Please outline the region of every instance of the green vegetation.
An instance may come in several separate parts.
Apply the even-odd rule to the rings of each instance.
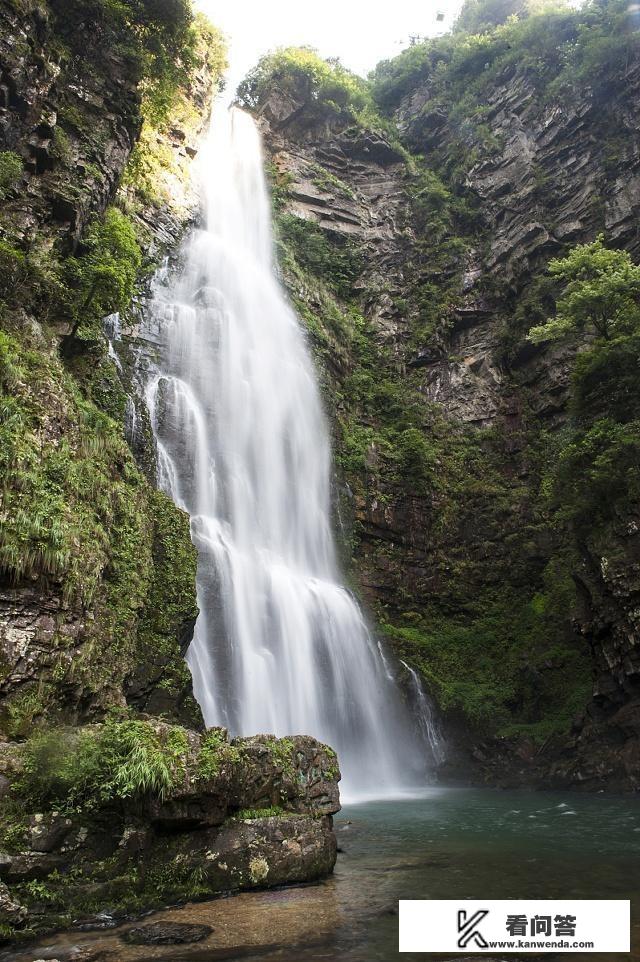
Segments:
[[[152,679],[158,690],[179,701],[191,690],[191,677],[180,647],[188,636],[198,614],[196,591],[197,552],[190,538],[189,518],[162,492],[151,490],[149,494],[149,509],[153,520],[152,567],[151,577],[137,631],[136,655],[138,666],[137,672],[147,679]],[[199,713],[191,697],[186,695],[195,726],[199,725]]]
[[[110,535],[117,529],[122,540],[112,550],[123,553],[130,531],[139,555],[141,542],[139,515],[142,478],[135,469],[116,425],[81,396],[77,387],[56,358],[50,356],[40,343],[25,348],[16,338],[0,332],[0,388],[2,400],[0,408],[0,481],[2,493],[2,534],[0,538],[0,566],[16,579],[44,575],[62,580],[66,597],[81,599],[86,605],[94,599],[100,576],[109,561]],[[50,434],[49,411],[58,410],[64,419],[65,434],[62,439]],[[122,465],[119,476],[114,474],[114,465]]]
[[[454,193],[434,170],[428,168],[423,160],[416,159],[413,175],[409,179],[408,190],[411,201],[411,216],[409,225],[415,233],[415,240],[410,253],[407,275],[411,279],[407,288],[408,302],[415,307],[416,319],[411,331],[411,347],[417,349],[437,343],[453,324],[455,308],[460,298],[464,258],[469,246],[477,246],[479,228],[471,203],[466,197]]]
[[[129,218],[114,206],[105,211],[104,217],[89,226],[83,242],[84,253],[79,257],[65,258],[63,270],[63,300],[62,309],[73,322],[71,337],[82,340],[95,340],[101,333],[102,318],[107,314],[124,311],[128,306],[133,295],[142,263],[142,255],[135,230]]]
[[[270,806],[272,807],[260,809],[243,809],[236,812],[233,817],[238,820],[250,820],[274,817],[281,817],[285,815],[290,815],[290,813],[286,813],[282,807],[278,806]]]
[[[180,59],[172,61],[166,74],[161,81],[145,85],[142,106],[143,126],[123,176],[122,185],[141,202],[158,206],[177,204],[176,183],[184,183],[188,176],[188,156],[180,160],[168,144],[172,130],[181,130],[187,135],[197,130],[203,119],[194,105],[191,93],[196,78],[206,71],[215,87],[220,85],[226,65],[226,48],[222,34],[201,14],[197,14],[190,23]]]
[[[0,201],[5,198],[16,183],[22,172],[23,166],[22,158],[13,151],[0,151]]]
[[[553,103],[569,104],[587,84],[597,98],[624,92],[623,70],[612,70],[614,64],[629,63],[638,44],[638,28],[625,0],[612,0],[606,3],[590,0],[576,9],[563,1],[546,3],[535,0],[468,0],[454,31],[409,47],[396,58],[380,63],[371,75],[372,93],[378,108],[389,115],[399,106],[405,96],[420,88],[428,89],[428,99],[419,114],[412,119],[410,138],[412,148],[428,156],[430,165],[459,193],[464,194],[467,172],[478,162],[501,148],[500,129],[491,129],[491,93],[502,85],[514,86],[522,77],[541,106]],[[542,171],[534,198],[543,208],[550,200]],[[611,145],[607,131],[602,129],[603,158],[617,156],[621,144]],[[551,221],[554,212],[551,204],[548,216]]]
[[[71,79],[85,69],[88,89],[108,92],[108,79],[113,71],[119,86],[118,120],[135,140],[143,118],[143,136],[156,143],[175,125],[188,132],[200,123],[196,98],[206,96],[205,67],[217,81],[225,62],[220,34],[200,16],[194,17],[188,0],[74,0],[69,4],[52,0],[48,42],[58,65],[58,119],[51,149],[54,170],[46,172],[63,212],[74,224],[74,246],[47,222],[26,234],[9,204],[0,216],[0,575],[17,586],[28,583],[61,600],[63,616],[57,617],[35,678],[9,694],[0,713],[0,726],[9,737],[25,738],[48,722],[61,725],[77,717],[76,697],[97,717],[121,697],[125,682],[144,692],[151,677],[159,685],[158,710],[198,718],[197,706],[188,699],[189,676],[180,651],[196,613],[194,581],[195,554],[184,517],[167,499],[153,490],[137,468],[122,435],[127,391],[108,353],[102,325],[105,314],[126,313],[137,285],[152,266],[143,262],[142,250],[150,243],[135,199],[145,195],[145,179],[136,167],[145,150],[136,150],[125,178],[127,186],[104,211],[85,223],[86,212],[101,204],[109,168],[103,161],[114,121],[96,113],[93,100],[76,97]],[[0,197],[9,196],[22,173],[23,158],[7,150],[0,154]],[[149,176],[157,187],[162,178],[151,164]],[[87,60],[86,36],[91,35],[90,64]]]
[[[604,244],[604,236],[600,235],[594,242],[577,246],[564,258],[552,260],[548,266],[549,273],[564,285],[562,294],[557,298],[555,315],[544,324],[532,328],[528,338],[534,343],[558,339],[588,329],[606,341],[636,332],[640,329],[640,266],[634,265],[628,252],[608,249]]]
[[[182,778],[188,744],[184,730],[177,727],[155,728],[147,722],[135,720],[119,721],[109,718],[103,725],[93,729],[62,729],[33,735],[25,746],[22,776],[17,786],[18,795],[26,804],[37,807],[89,811],[141,796],[153,795],[161,798]]]
[[[173,95],[171,91],[188,77],[195,54],[194,14],[189,0],[58,0],[49,0],[56,17],[56,30],[74,54],[86,55],[87,28],[91,33],[94,58],[109,48],[128,58],[135,67],[138,81],[143,88],[149,114],[165,116]]]
[[[497,85],[498,78],[516,69],[534,81],[541,98],[558,96],[565,89],[577,90],[586,77],[591,84],[613,63],[625,62],[637,41],[625,0],[602,3],[594,0],[577,9],[563,3],[511,3],[506,0],[470,0],[463,8],[456,29],[449,34],[411,46],[394,59],[378,65],[372,75],[374,99],[384,110],[393,110],[405,95],[428,80],[432,97],[425,109],[424,120],[446,107],[450,124],[461,123],[461,136],[482,122],[486,107],[486,93]]]
[[[226,730],[218,728],[212,728],[207,731],[203,737],[196,765],[196,777],[201,780],[206,781],[214,779],[222,771],[226,768],[240,764],[243,757],[242,748],[229,743]]]
[[[546,573],[547,589],[533,594],[507,587],[501,592],[486,590],[467,603],[465,611],[447,616],[427,608],[416,625],[409,627],[383,624],[383,629],[396,648],[422,672],[442,711],[461,716],[475,728],[499,735],[525,734],[538,742],[567,731],[576,714],[583,710],[591,690],[591,671],[587,650],[572,638],[565,614],[575,602],[575,588],[567,570],[554,565]]]
[[[290,47],[281,49],[265,56],[239,86],[238,95],[240,103],[250,108],[258,106],[266,90],[275,85],[286,91],[303,96],[308,107],[312,109],[315,103],[322,108],[329,108],[354,120],[364,111],[373,106],[367,83],[346,69],[336,60],[324,60],[311,47]]]
[[[275,767],[281,770],[284,778],[293,778],[295,770],[293,754],[295,748],[295,744],[291,738],[278,738],[270,737],[266,740],[266,744],[270,758]]]
[[[585,347],[575,360],[572,384],[571,419],[554,467],[546,483],[557,519],[572,526],[579,538],[628,514],[640,494],[640,422],[637,418],[640,389],[637,368],[640,351],[640,267],[634,264],[627,252],[608,249],[601,235],[594,242],[577,246],[564,258],[550,261],[549,272],[560,284],[554,316],[531,330],[529,336],[534,343],[582,334],[586,339]]]
[[[290,249],[299,265],[325,283],[328,288],[344,299],[351,299],[354,294],[353,287],[363,268],[362,257],[356,245],[348,239],[337,233],[329,235],[312,222],[289,214],[282,214],[278,219],[278,233],[280,241]]]
[[[358,364],[343,390],[349,406],[339,415],[342,435],[336,455],[352,490],[360,502],[403,507],[411,499],[418,499],[416,541],[422,568],[421,551],[428,550],[427,576],[433,581],[409,586],[403,566],[412,564],[411,543],[398,558],[392,546],[363,541],[367,562],[385,570],[389,588],[389,604],[378,608],[382,626],[403,658],[421,670],[441,708],[488,732],[525,734],[538,741],[566,730],[578,711],[586,704],[592,679],[588,648],[572,632],[570,617],[575,604],[575,589],[571,576],[573,556],[564,546],[566,537],[559,531],[553,557],[544,569],[538,545],[545,527],[545,496],[536,493],[536,478],[542,478],[552,457],[533,432],[529,439],[527,484],[514,480],[512,463],[499,432],[465,430],[444,420],[436,406],[427,404],[419,393],[419,375],[394,376],[392,360],[386,359],[369,335],[352,345]]]
[[[81,248],[75,256],[64,256],[58,251],[33,246],[24,250],[5,240],[0,240],[0,264],[3,268],[0,284],[0,320],[5,314],[8,327],[11,311],[18,307],[35,310],[41,322],[68,325],[71,332],[68,338],[68,347],[73,341],[72,354],[84,349],[77,342],[87,342],[86,346],[100,342],[103,353],[106,347],[102,333],[102,319],[106,314],[125,310],[129,305],[142,265],[142,255],[137,233],[130,218],[114,206],[110,206],[102,217],[93,219],[86,230]]]
[[[588,338],[574,363],[568,427],[549,436],[533,423],[527,439],[529,490],[512,487],[511,498],[515,507],[523,496],[529,501],[529,519],[521,532],[502,532],[501,543],[514,568],[504,572],[500,594],[486,586],[486,579],[468,553],[461,563],[451,547],[455,539],[444,502],[439,503],[440,529],[449,547],[447,588],[440,582],[438,596],[424,606],[404,598],[400,619],[395,611],[382,612],[385,630],[403,656],[422,671],[441,707],[499,735],[526,735],[538,741],[566,732],[574,716],[584,708],[591,690],[591,667],[587,648],[572,632],[570,620],[577,606],[573,576],[580,566],[580,553],[585,543],[600,535],[615,543],[610,529],[632,513],[640,495],[640,423],[637,419],[639,396],[637,363],[640,352],[639,270],[625,252],[608,250],[600,237],[594,243],[577,246],[563,258],[551,262],[548,278],[539,278],[530,286],[536,297],[526,303],[525,317],[534,303],[547,305],[546,320],[530,333],[534,342],[584,334]],[[501,502],[510,493],[496,468],[502,462],[509,467],[503,452],[494,467],[474,439],[476,469],[450,430],[448,449],[436,454],[441,497],[454,498],[463,527],[469,502],[478,527],[487,511],[498,520]],[[536,574],[536,543],[543,531],[548,542],[546,568]],[[504,559],[491,544],[491,580],[500,579]],[[456,447],[473,475],[456,476]],[[412,434],[417,443],[423,434],[421,429]],[[439,444],[431,429],[429,443]]]

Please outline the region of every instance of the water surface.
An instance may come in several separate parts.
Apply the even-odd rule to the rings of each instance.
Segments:
[[[271,892],[258,892],[167,910],[149,918],[208,923],[215,929],[208,941],[191,947],[163,947],[144,949],[125,945],[120,938],[121,929],[106,933],[73,933],[47,940],[50,947],[101,948],[103,962],[213,962],[218,959],[269,962],[321,962],[340,959],[349,962],[383,962],[401,958],[397,952],[398,898],[632,898],[632,956],[571,955],[572,959],[640,959],[640,801],[631,797],[586,796],[564,793],[435,788],[418,797],[348,805],[335,820],[340,852],[334,877],[319,885],[294,887]],[[44,942],[38,951],[14,957],[21,961],[43,958]],[[426,956],[403,954],[402,960],[417,960]]]

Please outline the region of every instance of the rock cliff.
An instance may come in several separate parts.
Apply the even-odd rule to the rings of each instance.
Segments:
[[[636,89],[640,79],[640,52],[635,25],[587,10],[505,24],[469,41],[459,33],[411,49],[373,74],[373,93],[387,118],[335,96],[310,87],[297,64],[267,62],[243,94],[264,125],[272,168],[284,277],[309,330],[326,382],[340,474],[337,507],[357,579],[390,642],[402,658],[420,668],[449,724],[450,744],[447,776],[630,789],[638,784],[637,622],[638,510],[632,495],[589,524],[565,520],[577,507],[549,497],[554,469],[576,424],[573,404],[575,359],[590,342],[531,344],[528,330],[554,310],[554,290],[545,270],[550,259],[603,232],[607,241],[638,257],[639,151]],[[581,49],[581,15],[589,21],[598,51]],[[612,50],[618,39],[625,54],[621,62]]]

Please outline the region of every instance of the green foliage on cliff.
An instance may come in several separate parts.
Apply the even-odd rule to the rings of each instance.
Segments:
[[[638,42],[637,26],[626,0],[611,0],[605,3],[593,0],[576,9],[561,3],[544,6],[513,4],[513,15],[504,20],[508,5],[483,1],[465,5],[456,31],[412,46],[395,58],[379,64],[372,75],[374,99],[387,112],[396,108],[404,96],[428,81],[430,96],[423,110],[424,122],[446,111],[449,123],[461,140],[481,138],[483,117],[488,113],[487,94],[516,69],[535,82],[540,98],[565,97],[563,91],[573,90],[588,77],[590,84],[611,73],[610,64],[625,61]]]
[[[129,219],[116,207],[107,208],[103,217],[94,221],[87,230],[83,243],[82,256],[65,258],[62,271],[62,307],[73,320],[72,337],[85,340],[95,340],[101,333],[101,320],[107,314],[125,311],[133,295],[142,263],[142,255],[134,227]]]
[[[538,741],[567,731],[576,714],[582,710],[589,697],[591,682],[587,654],[561,630],[567,605],[573,602],[575,589],[569,577],[566,582],[551,586],[553,591],[532,594],[507,586],[501,591],[487,589],[469,602],[467,611],[446,617],[434,611],[423,616],[416,626],[382,625],[385,632],[403,656],[420,670],[442,711],[462,717],[477,729],[483,727],[487,735],[525,734]]]
[[[553,536],[545,530],[546,499],[549,495],[548,472],[557,468],[557,461],[537,437],[534,425],[526,429],[528,481],[519,481],[517,459],[509,454],[499,431],[468,429],[450,422],[422,395],[422,370],[399,370],[392,344],[385,344],[375,327],[341,299],[334,304],[341,313],[341,326],[333,325],[318,308],[317,283],[326,287],[327,281],[304,266],[294,286],[306,288],[314,323],[326,339],[334,329],[342,350],[340,383],[335,396],[337,433],[336,460],[350,487],[358,516],[352,536],[360,563],[384,580],[386,604],[378,612],[397,651],[424,674],[441,708],[492,734],[527,736],[538,742],[567,731],[576,714],[586,705],[592,680],[588,648],[574,634],[569,620],[576,600],[571,572],[574,561],[561,538],[545,571],[545,555]],[[415,270],[403,310],[423,292],[426,310],[433,310],[431,336],[444,334],[465,240],[456,235],[457,224],[473,229],[473,212],[445,186],[433,171],[427,170],[409,180],[418,204],[413,223],[418,237],[416,249],[426,268],[433,257],[433,297],[429,300],[429,280]],[[401,554],[391,545],[370,535],[379,515],[389,510],[409,519]],[[414,558],[424,584],[409,585],[406,572],[397,570],[398,564],[412,565]],[[419,318],[419,339],[425,338],[426,318]],[[538,496],[536,486],[545,483],[545,494]],[[328,356],[329,366],[335,361],[336,351]]]
[[[198,13],[190,24],[179,60],[171,60],[161,82],[144,86],[142,103],[143,123],[140,134],[129,159],[122,178],[122,185],[142,202],[159,206],[177,204],[175,185],[184,183],[188,177],[188,154],[181,159],[169,146],[172,131],[180,130],[187,140],[202,124],[203,118],[193,102],[193,87],[207,74],[214,90],[220,87],[226,66],[226,45],[222,33],[210,23],[203,14]]]
[[[285,91],[289,90],[295,95],[302,93],[311,108],[314,103],[331,108],[355,119],[361,111],[371,106],[371,99],[367,84],[345,68],[336,60],[323,60],[312,47],[287,47],[264,56],[238,87],[238,98],[241,104],[253,109],[259,105],[266,90],[276,85]]]
[[[573,526],[581,536],[599,526],[613,523],[631,510],[640,497],[640,422],[637,418],[640,407],[640,379],[637,372],[640,359],[640,267],[634,264],[627,252],[607,248],[600,235],[594,242],[576,246],[563,258],[550,261],[549,273],[558,283],[555,314],[543,324],[533,327],[528,337],[535,343],[581,335],[586,343],[574,361],[569,424],[546,482],[557,519]]]
[[[136,65],[139,76],[145,87],[145,95],[150,111],[164,111],[169,90],[184,76],[194,52],[195,40],[192,33],[194,16],[190,0],[48,0],[57,18],[57,30],[75,54],[86,56],[86,44],[90,36],[95,54],[99,56],[109,48],[124,56],[128,56]]]
[[[418,159],[408,185],[410,201],[410,225],[415,234],[415,240],[408,258],[409,265],[407,291],[409,303],[416,308],[417,318],[411,329],[411,346],[419,350],[437,342],[453,323],[455,307],[460,298],[463,267],[466,253],[471,245],[477,245],[477,229],[475,213],[469,201],[463,196],[454,193],[434,170],[427,167],[425,161]]]
[[[502,24],[512,16],[526,14],[528,5],[527,0],[465,0],[453,28],[457,32],[463,32],[469,34],[482,34],[494,27]]]
[[[60,198],[62,212],[24,231],[24,207],[14,203],[23,160],[9,151],[0,154],[0,191],[9,198],[0,218],[0,483],[0,577],[7,584],[42,592],[52,612],[38,648],[34,673],[12,689],[0,712],[0,727],[9,737],[24,738],[44,724],[72,722],[85,711],[98,717],[115,702],[121,704],[125,686],[135,676],[138,694],[158,683],[157,710],[175,716],[186,710],[190,722],[201,723],[196,705],[188,702],[189,676],[181,655],[195,614],[195,556],[185,515],[148,485],[122,436],[126,390],[108,353],[102,325],[105,314],[126,311],[146,269],[141,249],[150,242],[140,217],[123,212],[134,207],[130,197],[114,196],[123,139],[113,154],[101,126],[92,93],[85,99],[74,94],[78,73],[86,72],[90,91],[108,90],[107,72],[114,71],[123,97],[111,105],[114,126],[135,139],[142,114],[146,131],[176,122],[185,131],[198,124],[199,97],[206,98],[206,84],[199,74],[205,69],[219,76],[224,58],[220,35],[182,1],[74,0],[69,5],[52,0],[47,29],[52,56],[60,70],[55,89],[58,118],[51,153],[55,168],[38,178],[45,200]],[[128,185],[144,191],[132,173]],[[15,666],[2,661],[3,678]],[[75,169],[71,161],[79,154],[83,163]],[[108,195],[113,202],[100,212]]]
[[[290,249],[300,266],[325,282],[329,288],[348,301],[353,295],[353,286],[363,268],[362,257],[356,245],[339,234],[329,235],[312,222],[289,214],[282,214],[277,221],[279,241]]]
[[[564,258],[551,260],[548,266],[549,274],[563,284],[563,290],[556,302],[556,314],[544,324],[530,329],[529,338],[534,344],[566,337],[586,328],[605,340],[626,335],[640,330],[640,266],[634,265],[628,252],[609,249],[604,244],[604,238],[601,234],[594,242],[577,246]]]
[[[12,151],[0,151],[0,201],[5,198],[20,176],[23,169],[23,164],[22,159],[19,155]]]
[[[214,780],[219,773],[230,766],[238,765],[242,759],[242,752],[240,748],[229,743],[226,730],[217,728],[211,728],[203,735],[196,763],[195,776],[198,780],[207,781]]]
[[[638,373],[640,354],[640,330],[630,334],[600,343],[589,350],[581,352],[575,360],[572,386],[573,400],[572,409],[580,419],[596,420],[607,417],[624,424],[634,419],[640,409],[640,380]]]
[[[190,674],[179,645],[184,647],[189,640],[198,612],[196,589],[197,552],[190,538],[189,518],[162,491],[150,490],[149,495],[149,510],[153,521],[152,572],[137,632],[136,655],[139,671],[145,679],[152,679],[154,686],[175,699],[190,689]]]
[[[90,810],[145,795],[163,797],[182,775],[188,745],[185,732],[177,726],[157,729],[145,721],[108,719],[104,725],[89,729],[62,729],[34,735],[26,744],[23,756],[23,772],[17,786],[18,795],[28,804],[35,807]]]
[[[123,530],[136,526],[137,493],[142,479],[131,465],[127,449],[115,424],[82,398],[77,387],[56,359],[48,355],[40,343],[25,347],[14,337],[0,333],[0,389],[2,393],[0,475],[2,487],[2,533],[0,537],[0,565],[16,579],[40,574],[62,580],[67,598],[77,597],[88,603],[93,599],[101,572],[107,563],[110,533],[121,524]],[[53,409],[63,418],[63,438],[59,437],[49,418]],[[120,476],[114,475],[113,464],[122,465]]]
[[[33,243],[24,249],[6,240],[0,240],[0,266],[4,269],[0,278],[0,319],[4,315],[8,325],[14,310],[20,308],[35,311],[42,323],[64,323],[70,327],[72,339],[91,342],[101,340],[106,348],[102,333],[102,319],[107,314],[124,310],[131,300],[142,264],[142,254],[136,230],[131,220],[118,208],[110,206],[102,216],[93,219],[86,230],[82,244],[74,256],[65,256],[58,248],[49,249]]]
[[[41,343],[26,348],[15,338],[0,333],[0,533],[0,571],[18,585],[26,579],[58,587],[72,610],[93,612],[80,637],[55,636],[50,640],[52,662],[45,684],[25,686],[20,694],[6,700],[0,723],[11,736],[24,737],[47,713],[64,717],[69,697],[58,694],[74,684],[106,706],[129,675],[136,681],[136,690],[158,685],[159,711],[182,712],[196,725],[200,721],[196,707],[188,700],[189,678],[180,649],[197,614],[195,591],[196,552],[191,543],[187,518],[165,496],[151,489],[136,467],[118,425],[81,395],[75,381]]]

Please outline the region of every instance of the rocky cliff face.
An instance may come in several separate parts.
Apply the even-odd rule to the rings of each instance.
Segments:
[[[3,344],[4,390],[13,395],[25,420],[12,434],[5,421],[7,457],[4,463],[4,520],[13,519],[13,539],[7,528],[0,582],[0,626],[2,634],[2,715],[6,734],[24,737],[35,719],[47,712],[60,720],[75,722],[115,704],[124,705],[127,676],[164,678],[164,692],[172,688],[174,698],[165,698],[163,708],[192,723],[200,718],[181,657],[195,620],[195,552],[189,541],[188,522],[166,499],[141,482],[117,424],[96,428],[84,403],[94,401],[117,421],[123,415],[126,396],[99,326],[86,341],[75,340],[64,359],[65,345],[75,325],[63,285],[78,286],[81,278],[66,275],[66,265],[82,255],[85,231],[113,200],[142,125],[139,64],[115,29],[85,11],[72,26],[54,6],[3,4],[0,34],[2,157],[17,157],[23,169],[5,188],[1,221],[4,270],[2,320],[7,339]],[[127,539],[137,536],[143,586],[135,598],[126,585]],[[159,249],[168,222],[179,231],[179,219],[170,211],[158,220],[158,233],[144,238],[150,251]],[[192,92],[195,105],[205,109],[213,78],[197,76]],[[20,476],[25,457],[36,457],[29,480]],[[92,512],[87,490],[108,503]],[[157,666],[150,669],[143,647],[154,647]],[[33,444],[30,454],[18,451],[22,434]],[[70,589],[71,569],[77,565],[81,583]],[[78,465],[85,478],[71,478],[71,460]],[[176,152],[185,150],[184,134],[173,143]],[[154,607],[164,591],[164,617]],[[106,259],[96,270],[119,270]],[[174,579],[172,568],[179,563],[185,574]],[[157,594],[154,606],[145,603],[145,593]],[[91,464],[99,466],[91,479]]]
[[[547,261],[604,230],[608,240],[638,256],[639,148],[635,91],[640,75],[637,44],[632,44],[624,68],[609,60],[580,89],[560,84],[560,67],[549,53],[545,90],[524,55],[492,73],[473,119],[460,121],[459,101],[443,98],[437,73],[405,82],[403,95],[394,105],[393,119],[409,158],[384,122],[347,116],[334,105],[305,104],[308,87],[278,73],[264,87],[255,109],[262,120],[273,165],[284,275],[325,370],[341,475],[348,483],[338,498],[341,521],[348,530],[357,579],[399,655],[421,669],[449,722],[449,772],[496,780],[633,788],[638,780],[637,634],[638,510],[627,506],[622,516],[579,535],[558,524],[545,501],[545,479],[568,429],[572,371],[579,343],[533,347],[526,332],[554,307],[544,279]],[[352,255],[355,278],[350,289],[332,283],[347,250]],[[471,91],[493,67],[490,51],[466,79]],[[314,257],[307,252],[320,230],[327,247]]]
[[[444,339],[444,350],[463,359],[454,366],[442,356],[425,367],[424,393],[441,404],[448,418],[469,420],[515,437],[518,422],[528,418],[536,432],[560,432],[567,421],[572,362],[580,344],[534,348],[526,342],[517,311],[550,258],[603,232],[610,245],[627,248],[636,261],[640,253],[638,214],[640,203],[640,115],[633,92],[640,89],[640,48],[633,38],[624,68],[608,61],[581,86],[561,85],[554,97],[542,96],[535,75],[518,63],[505,70],[487,97],[483,119],[489,149],[477,150],[474,162],[464,170],[464,189],[475,199],[482,218],[482,247],[471,252],[472,269],[464,276],[452,331]],[[571,571],[580,595],[573,610],[574,628],[588,645],[593,659],[594,692],[585,718],[576,722],[573,736],[561,752],[562,760],[549,763],[553,778],[636,787],[638,778],[638,636],[637,613],[639,552],[637,503],[603,529],[594,528],[580,537]],[[402,100],[396,115],[407,144],[427,157],[437,150],[443,164],[462,147],[472,151],[474,137],[464,138],[431,101],[428,81]],[[536,484],[526,466],[527,451],[521,439],[520,468],[528,485]],[[505,332],[511,333],[511,343],[505,351]]]

